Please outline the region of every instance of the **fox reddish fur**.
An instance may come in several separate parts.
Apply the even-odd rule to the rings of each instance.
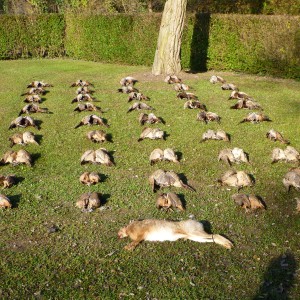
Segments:
[[[175,241],[182,238],[191,240],[197,242],[213,242],[218,244],[228,249],[232,248],[233,244],[229,240],[222,236],[218,234],[210,234],[206,233],[204,229],[203,224],[197,221],[193,220],[177,221],[173,221],[150,219],[146,219],[141,221],[135,221],[131,222],[128,226],[121,228],[118,233],[119,238],[129,237],[132,241],[131,243],[125,246],[125,250],[133,250],[137,245],[143,241]]]

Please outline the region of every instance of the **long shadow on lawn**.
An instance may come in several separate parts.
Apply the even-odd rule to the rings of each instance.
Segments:
[[[297,268],[297,264],[293,254],[288,252],[274,259],[270,262],[269,266],[264,275],[262,283],[258,291],[252,300],[269,299],[282,299],[291,299],[288,294],[295,282],[295,273]]]

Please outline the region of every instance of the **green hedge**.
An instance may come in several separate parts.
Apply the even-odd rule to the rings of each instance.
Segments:
[[[63,15],[51,14],[46,15],[28,16],[14,16],[0,15],[0,59],[10,59],[36,57],[55,57],[64,55],[64,33],[65,23]]]
[[[131,16],[122,14],[112,15],[67,14],[65,15],[40,15],[35,17],[25,16],[0,16],[0,59],[12,59],[20,57],[52,57],[66,55],[71,58],[115,63],[152,66],[162,14],[147,14]],[[271,75],[290,78],[300,78],[300,16],[276,16],[220,14],[197,14],[188,16],[185,25],[181,52],[182,64],[183,68],[198,71],[203,71],[211,69],[220,70],[228,70]]]
[[[96,15],[74,15],[68,14],[66,17],[67,28],[66,26],[66,39],[65,46],[67,55],[73,58],[89,60],[141,65],[152,65],[160,23],[160,15],[152,18],[145,16],[136,17],[123,15],[106,16],[102,15],[94,16]]]

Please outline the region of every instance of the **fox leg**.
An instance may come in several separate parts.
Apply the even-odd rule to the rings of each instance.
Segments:
[[[137,245],[142,241],[140,240],[135,240],[137,241],[133,241],[129,244],[124,247],[124,249],[130,251],[134,250]]]

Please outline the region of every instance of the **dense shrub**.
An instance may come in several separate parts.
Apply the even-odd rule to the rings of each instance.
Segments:
[[[299,36],[299,27],[300,17],[283,16],[223,15],[212,15],[210,22],[208,57],[207,65],[209,69],[219,69],[241,71],[253,73],[270,74],[278,76],[295,77],[300,77]]]
[[[0,16],[0,59],[9,59],[35,57],[56,57],[64,54],[64,30],[65,24],[63,15],[51,14],[46,15],[28,16],[8,16],[4,15]]]
[[[160,15],[150,18],[146,16],[141,16],[137,17],[122,15],[76,15],[68,14],[66,17],[67,28],[66,29],[66,52],[68,56],[75,58],[98,61],[111,62],[140,65],[138,64],[151,65],[153,61],[160,22]]]
[[[161,18],[161,14],[139,15],[119,15],[68,14],[64,16],[60,15],[17,16],[0,16],[0,59],[24,57],[53,57],[65,54],[71,58],[98,61],[126,64],[151,66],[154,58]],[[229,70],[272,75],[281,77],[300,78],[300,41],[299,16],[270,16],[222,14],[198,14],[188,16],[185,25],[181,52],[182,68],[198,71],[205,71],[209,69],[222,70]]]

